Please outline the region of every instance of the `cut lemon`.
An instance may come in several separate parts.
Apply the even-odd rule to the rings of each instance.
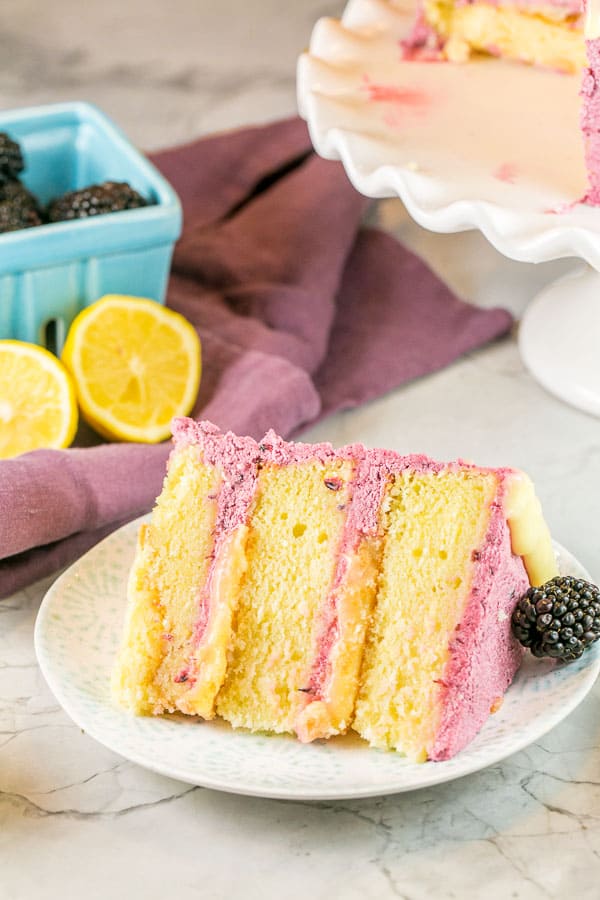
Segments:
[[[62,364],[53,354],[38,346],[14,340],[0,340],[0,458],[6,459],[31,450],[42,448],[61,448],[69,446],[75,436],[78,420],[77,405],[72,380]]]
[[[82,416],[100,435],[113,440],[156,443],[170,436],[170,420],[175,416],[187,414],[193,407],[200,383],[201,363],[200,341],[194,329],[185,318],[149,299],[127,296],[107,295],[82,311],[72,322],[61,357],[73,377]]]

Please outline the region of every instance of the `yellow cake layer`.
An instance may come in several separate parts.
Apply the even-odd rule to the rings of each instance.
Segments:
[[[349,499],[348,482],[352,479],[353,467],[350,462],[336,461],[328,467],[318,462],[280,466],[266,465],[259,474],[256,497],[251,513],[246,548],[247,570],[240,587],[235,627],[226,679],[217,699],[217,712],[235,726],[277,732],[292,732],[298,715],[306,703],[306,693],[313,663],[323,602],[331,586]],[[337,492],[326,487],[325,479],[342,478],[343,484]]]
[[[586,55],[583,31],[577,17],[557,18],[562,12],[555,7],[549,7],[542,13],[532,14],[508,5],[496,5],[476,3],[455,6],[450,0],[424,0],[423,11],[427,23],[445,40],[444,53],[449,60],[456,62],[464,62],[472,52],[488,52],[518,61],[568,72],[578,72],[586,66]]]
[[[353,727],[375,747],[398,750],[415,760],[424,760],[439,727],[441,709],[438,684],[449,658],[449,641],[462,617],[470,593],[474,564],[471,558],[472,550],[483,542],[488,524],[490,504],[497,490],[497,479],[494,474],[465,470],[457,473],[405,473],[397,476],[388,493],[383,556],[375,608],[364,656],[360,688]]]
[[[154,713],[174,710],[190,686],[187,682],[176,682],[192,653],[192,631],[198,615],[199,589],[206,576],[214,541],[213,531],[216,513],[216,497],[220,484],[219,471],[200,462],[197,448],[189,446],[171,457],[169,472],[149,525],[141,527],[138,549],[129,582],[129,600],[124,642],[113,678],[113,689],[118,701],[138,713]]]

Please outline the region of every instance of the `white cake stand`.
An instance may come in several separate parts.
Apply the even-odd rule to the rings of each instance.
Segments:
[[[579,123],[579,78],[484,58],[466,66],[402,60],[399,43],[408,32],[413,16],[412,1],[350,0],[341,20],[321,19],[314,28],[309,49],[298,61],[298,95],[300,114],[306,119],[316,151],[326,158],[341,160],[355,188],[371,198],[399,196],[416,222],[437,233],[479,229],[494,247],[513,260],[534,263],[574,256],[588,264],[536,296],[524,315],[520,330],[520,349],[524,362],[542,385],[568,403],[600,417],[600,210],[576,202],[585,194],[586,180]]]

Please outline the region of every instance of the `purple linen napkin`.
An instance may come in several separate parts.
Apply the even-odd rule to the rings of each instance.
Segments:
[[[287,437],[324,415],[361,404],[413,378],[438,369],[464,353],[507,332],[512,320],[506,310],[481,310],[458,300],[424,263],[387,234],[360,226],[366,202],[350,185],[341,166],[314,156],[304,122],[294,119],[208,138],[155,155],[154,160],[182,197],[185,227],[174,257],[167,304],[185,315],[197,329],[203,344],[203,377],[193,416],[211,419],[219,426],[259,438],[270,427]],[[116,527],[150,509],[160,489],[170,444],[159,445],[109,444],[58,451],[37,451],[0,463],[0,598],[63,566]]]

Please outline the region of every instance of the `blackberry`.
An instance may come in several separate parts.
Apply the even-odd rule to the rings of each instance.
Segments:
[[[566,661],[578,659],[587,647],[600,638],[600,590],[597,586],[572,576],[557,576],[539,587],[531,587],[516,605],[512,617],[512,630],[517,639],[537,657],[547,656]]]
[[[5,182],[15,180],[24,168],[24,161],[20,147],[17,142],[13,141],[6,132],[0,132],[0,185],[4,184]]]
[[[19,181],[8,181],[0,186],[0,233],[9,232],[42,225],[42,218],[37,202],[32,194]]]
[[[81,190],[69,192],[51,202],[48,207],[47,214],[49,222],[67,221],[147,206],[146,200],[126,182],[114,182],[108,181],[101,184],[89,186]]]

